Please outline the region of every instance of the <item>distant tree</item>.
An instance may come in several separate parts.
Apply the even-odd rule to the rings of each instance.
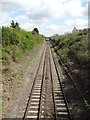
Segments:
[[[32,32],[33,33],[37,32],[35,33],[39,34],[39,30],[36,28],[34,28]]]
[[[15,28],[15,24],[13,20],[12,19],[11,26],[9,27]]]
[[[20,29],[19,24],[20,23],[16,22],[15,27],[19,29]]]
[[[20,29],[19,24],[18,22],[15,23],[12,19],[11,26],[9,27],[16,28]]]

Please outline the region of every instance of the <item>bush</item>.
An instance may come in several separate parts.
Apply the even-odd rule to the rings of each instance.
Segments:
[[[11,32],[10,40],[10,44],[13,45],[17,45],[19,42],[19,35],[14,31]]]
[[[36,33],[35,32],[38,34],[39,34],[39,30],[36,28],[34,28],[32,33]]]
[[[83,37],[82,33],[80,33],[76,35],[71,34],[71,35],[60,36],[58,40],[56,41],[54,41],[54,45],[58,45],[53,47],[57,48],[55,50],[56,54],[58,50],[58,52],[61,59],[62,57],[62,60],[66,63],[64,64],[68,63],[68,59],[75,59],[76,62],[80,65],[82,64],[84,67],[86,62],[87,64],[88,59],[87,61],[88,52],[86,52],[88,48],[88,36],[86,36],[84,35]],[[53,46],[53,42],[52,40],[52,44]]]
[[[19,39],[18,30],[16,29],[12,29],[8,27],[3,27],[2,30],[2,42],[3,46],[13,45],[17,45],[19,43]]]
[[[79,31],[78,36],[82,36],[83,34],[84,33],[80,32]]]
[[[10,58],[15,62],[17,62],[23,55],[24,54],[28,51],[32,49],[33,49],[33,47],[43,42],[44,41],[44,37],[42,35],[38,35],[38,41],[35,39],[37,39],[37,35],[33,35],[32,32],[28,32],[24,30],[20,30],[16,28],[12,29],[14,28],[4,27],[2,29],[2,43],[3,47],[2,54],[2,58],[4,63],[7,63],[8,59],[9,58]]]

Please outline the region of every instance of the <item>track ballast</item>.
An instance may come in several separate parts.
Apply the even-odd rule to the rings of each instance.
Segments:
[[[45,41],[45,48],[41,57],[38,68],[36,72],[36,76],[35,76],[33,84],[28,101],[24,115],[23,120],[27,119],[25,118],[34,119],[48,119],[63,120],[71,120],[71,118],[70,111],[69,111],[67,102],[62,85],[61,80],[60,82],[60,77],[59,70],[57,68],[56,61],[55,63],[55,58],[53,54],[53,52],[50,47],[50,43],[49,41]]]

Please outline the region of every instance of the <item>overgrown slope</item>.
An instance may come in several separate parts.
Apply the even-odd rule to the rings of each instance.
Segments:
[[[3,44],[2,51],[2,55],[3,65],[8,65],[10,61],[9,62],[9,58],[16,62],[18,62],[24,54],[30,50],[32,50],[34,47],[35,46],[43,42],[44,39],[43,36],[36,34],[32,34],[32,32],[28,32],[23,30],[15,29],[7,27],[3,27],[2,30],[2,46]]]
[[[3,110],[9,108],[6,106],[10,103],[9,102],[16,99],[20,91],[24,84],[22,83],[25,82],[25,77],[26,73],[31,66],[34,62],[37,55],[40,49],[44,42],[44,36],[36,33],[28,32],[24,30],[19,30],[18,28],[14,28],[4,27],[2,29],[2,72],[3,76],[2,80],[3,86],[3,104],[2,108]]]
[[[59,62],[61,62],[63,66],[67,68],[71,74],[74,80],[74,81],[77,85],[82,93],[84,97],[88,102],[89,103],[90,103],[89,99],[90,100],[88,96],[89,96],[88,93],[89,95],[88,90],[89,92],[88,86],[89,82],[88,77],[88,35],[84,35],[83,33],[79,33],[75,35],[73,34],[64,35],[60,36],[58,40],[56,40],[53,38],[51,42],[54,49],[58,56]]]

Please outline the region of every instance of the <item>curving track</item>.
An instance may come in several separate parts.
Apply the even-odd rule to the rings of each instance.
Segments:
[[[48,119],[63,120],[71,120],[71,117],[70,112],[68,108],[67,100],[66,100],[62,85],[60,81],[60,77],[55,60],[52,50],[51,50],[49,41],[45,41],[46,46],[42,55],[41,58],[38,68],[36,72],[36,75],[33,84],[28,101],[24,115],[23,120],[27,118],[32,119],[30,118],[39,119]]]

